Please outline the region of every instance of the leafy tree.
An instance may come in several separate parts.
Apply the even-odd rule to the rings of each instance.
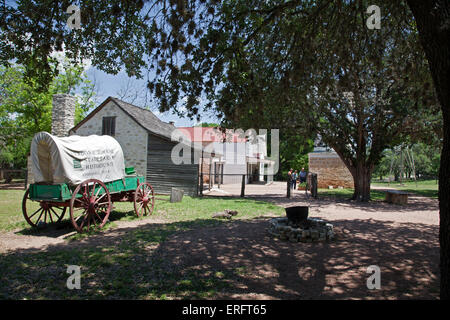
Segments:
[[[440,244],[440,272],[441,270],[440,295],[441,299],[450,299],[450,81],[449,77],[450,71],[450,2],[445,0],[406,0],[414,15],[422,45],[423,46],[432,76],[435,90],[442,109],[444,135],[442,151],[440,160],[439,185],[440,232],[439,234]]]
[[[219,124],[215,123],[211,123],[203,122],[194,126],[201,127],[219,127]]]
[[[379,177],[380,180],[383,180],[383,177],[389,175],[390,173],[391,163],[393,159],[391,158],[394,157],[394,153],[390,150],[384,150],[380,162],[375,167],[373,174],[374,177]]]
[[[75,110],[75,121],[79,123],[86,115],[88,110],[94,106],[93,95],[93,86],[85,76],[82,66],[73,66],[66,63],[64,67],[64,72],[60,72],[48,87],[48,91],[41,91],[35,79],[26,79],[25,74],[25,68],[18,65],[7,67],[0,67],[0,151],[0,167],[25,167],[31,139],[35,133],[42,131],[51,131],[51,120],[52,98],[53,94],[61,93],[74,94],[80,90]]]
[[[233,1],[200,0],[196,1],[88,1],[80,3],[83,18],[81,30],[70,31],[66,25],[68,1],[42,1],[22,0],[15,6],[3,4],[0,34],[1,60],[6,63],[13,58],[26,66],[27,75],[43,86],[50,84],[53,74],[47,58],[54,48],[61,48],[63,41],[73,60],[91,56],[94,65],[110,73],[117,73],[123,65],[129,75],[140,76],[145,65],[156,73],[156,81],[149,82],[149,87],[160,101],[161,112],[176,106],[178,99],[184,99],[188,117],[199,113],[198,98],[203,93],[214,101],[215,96],[234,98],[215,104],[227,121],[239,119],[244,113],[234,106],[234,101],[247,101],[248,112],[258,124],[284,113],[274,107],[288,102],[288,106],[308,106],[319,121],[319,131],[332,133],[334,121],[354,122],[336,130],[343,139],[338,143],[333,138],[325,138],[356,173],[356,198],[367,200],[371,172],[378,161],[382,150],[394,143],[401,125],[412,126],[415,119],[407,115],[408,110],[423,112],[423,106],[434,105],[426,85],[422,88],[426,95],[418,94],[420,85],[429,83],[426,75],[423,80],[414,76],[413,70],[421,77],[425,67],[429,68],[442,112],[444,132],[439,181],[441,264],[441,298],[450,299],[450,83],[448,76],[450,69],[450,3],[446,0],[416,0],[394,1],[383,4],[382,29],[374,32],[365,29],[363,16],[369,3],[365,1],[309,1],[305,0]],[[267,60],[261,73],[256,73],[249,68],[260,51],[266,52]],[[289,88],[295,87],[285,95],[263,94],[270,100],[260,105],[260,93]],[[384,139],[381,119],[389,118],[388,138]],[[428,64],[424,65],[423,53],[415,44],[418,33]],[[344,92],[353,92],[353,101],[342,97]],[[270,81],[261,81],[265,74],[275,80],[271,88]],[[299,85],[307,74],[310,84]],[[379,86],[394,80],[394,87]],[[377,117],[365,117],[371,111],[376,111]],[[377,71],[387,77],[383,83]],[[243,92],[253,92],[245,100]],[[292,100],[304,94],[302,101]],[[263,108],[266,113],[248,106]],[[342,63],[342,70],[335,68]],[[301,92],[302,88],[314,89]]]
[[[402,172],[407,174],[407,178],[412,178],[413,173],[415,172],[417,178],[434,178],[438,177],[440,157],[440,147],[419,142],[411,145],[403,145],[403,148],[399,147],[392,149],[383,150],[383,156],[381,160],[374,170],[374,176],[383,179],[383,177],[393,173],[396,181],[398,181]]]

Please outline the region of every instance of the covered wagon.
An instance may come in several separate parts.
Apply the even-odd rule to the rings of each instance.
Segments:
[[[155,201],[153,188],[143,176],[139,176],[135,173],[134,168],[125,168],[123,151],[120,145],[113,137],[92,135],[88,136],[72,136],[60,138],[45,132],[35,134],[31,144],[31,152],[32,170],[35,182],[30,185],[23,198],[22,209],[26,221],[33,227],[43,226],[51,222],[58,222],[62,220],[68,207],[70,211],[70,219],[75,229],[79,232],[95,227],[103,227],[108,220],[112,207],[112,202],[134,202],[135,213],[139,216],[151,214],[153,210]]]

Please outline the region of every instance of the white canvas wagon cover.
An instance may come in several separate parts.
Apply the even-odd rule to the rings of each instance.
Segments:
[[[32,170],[34,177],[35,183],[42,182],[50,184],[66,183],[75,185],[79,184],[85,180],[93,178],[106,182],[121,179],[125,176],[124,156],[121,146],[113,137],[104,135],[79,136],[75,135],[61,138],[52,135],[46,132],[39,132],[34,137],[31,144],[31,152]]]

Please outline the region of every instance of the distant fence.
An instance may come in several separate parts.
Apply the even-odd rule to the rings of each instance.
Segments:
[[[27,170],[25,169],[0,169],[0,185],[7,187],[19,187],[22,185],[24,189],[26,189],[28,184],[27,177]]]

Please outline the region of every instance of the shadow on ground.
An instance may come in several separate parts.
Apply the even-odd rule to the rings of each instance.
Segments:
[[[29,227],[14,232],[20,235],[27,235],[40,237],[63,238],[72,234],[76,232],[74,228],[70,219],[70,215],[67,210],[65,214],[63,219],[59,222],[48,223],[43,227]],[[140,219],[135,215],[134,211],[122,212],[124,211],[111,211],[109,218],[109,222],[113,222],[118,221],[126,217],[130,220],[135,220]]]
[[[65,299],[69,298],[146,299],[182,298],[263,299],[434,299],[439,296],[439,255],[438,226],[421,224],[384,222],[375,220],[333,220],[338,239],[329,243],[290,243],[271,238],[267,233],[268,219],[257,218],[252,220],[220,221],[209,219],[201,219],[190,222],[158,223],[145,225],[138,228],[121,228],[73,242],[49,246],[45,251],[26,249],[3,254],[0,263],[0,298],[30,298]],[[66,267],[71,264],[80,265],[82,273],[82,289],[73,291],[66,288]],[[381,270],[381,290],[367,290],[366,281],[369,276],[366,272],[369,265],[378,265]]]
[[[393,204],[381,201],[360,202],[348,199],[323,196],[316,199],[309,197],[308,198],[303,194],[297,194],[291,198],[277,196],[268,194],[263,196],[250,196],[245,198],[248,199],[271,202],[278,205],[285,207],[298,204],[299,203],[303,203],[303,205],[308,205],[312,208],[317,207],[317,208],[324,207],[331,205],[345,206],[366,211],[377,212],[395,212],[424,211],[439,210],[438,200],[416,195],[410,195],[408,199],[408,203],[404,205]],[[227,197],[223,197],[225,200]]]

